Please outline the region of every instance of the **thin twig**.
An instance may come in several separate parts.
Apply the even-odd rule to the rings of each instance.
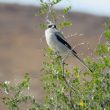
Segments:
[[[72,95],[71,86],[66,79],[66,77],[64,71],[64,63],[65,65],[64,60],[62,60],[62,74],[65,82],[69,90],[70,102],[72,110],[75,110],[74,105],[74,103],[72,99]]]
[[[47,14],[45,18],[46,23],[50,23],[49,24],[53,22],[49,20],[49,14],[50,14],[52,10],[52,6],[50,1],[48,1],[48,10]]]
[[[99,38],[98,44],[102,43],[101,42],[101,40],[105,31],[103,32],[102,32]]]
[[[56,97],[56,110],[58,110],[58,94]]]
[[[62,65],[63,63],[62,68],[65,68],[64,67],[65,62],[64,64],[64,62],[67,58],[71,52],[71,50],[69,50],[62,60]],[[71,87],[71,91],[72,89],[75,93],[76,91],[72,86],[72,84],[71,86],[67,81],[66,79],[65,81],[66,83],[69,87],[70,89]],[[61,72],[64,74],[62,74],[65,80],[65,77],[64,71]],[[63,71],[65,69],[62,69]],[[77,92],[78,94],[78,91]],[[69,85],[68,85],[68,84],[69,84]]]
[[[72,91],[69,92],[69,93],[71,106],[72,110],[75,110],[72,98]]]
[[[58,95],[56,95],[56,110],[58,110]],[[58,73],[57,75],[57,89],[58,87]],[[57,90],[56,89],[56,91],[57,91]]]

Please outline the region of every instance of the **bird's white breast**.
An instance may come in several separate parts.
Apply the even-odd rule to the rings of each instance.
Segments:
[[[55,52],[59,52],[59,53],[61,56],[65,54],[67,54],[68,50],[68,49],[65,45],[58,41],[58,40],[55,34],[57,32],[55,30],[50,28],[51,29],[47,29],[45,32],[46,40],[49,47]]]
[[[55,36],[54,31],[51,29],[47,29],[45,32],[46,40],[48,45],[52,50],[56,51],[56,48],[57,44],[56,46],[57,40]]]

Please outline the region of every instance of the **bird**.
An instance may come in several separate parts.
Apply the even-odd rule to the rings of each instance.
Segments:
[[[92,70],[87,66],[89,65],[85,65],[87,64],[78,56],[77,52],[73,49],[72,48],[70,44],[68,43],[63,34],[59,31],[54,23],[50,23],[49,25],[48,23],[47,29],[45,31],[45,35],[47,44],[55,53],[59,53],[59,55],[63,56],[68,54],[69,52],[70,54],[71,55],[77,58],[86,68],[92,72]]]

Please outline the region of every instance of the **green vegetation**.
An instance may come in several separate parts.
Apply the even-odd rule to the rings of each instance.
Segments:
[[[85,60],[86,64],[90,67],[93,72],[82,70],[81,72],[79,68],[75,67],[74,67],[71,72],[68,68],[68,65],[62,62],[62,58],[59,56],[54,54],[52,50],[48,49],[47,49],[45,57],[49,58],[49,62],[44,62],[44,66],[43,70],[44,74],[43,78],[42,78],[44,86],[44,89],[47,94],[43,103],[42,104],[38,103],[34,97],[29,94],[25,95],[25,91],[29,89],[29,83],[30,77],[29,79],[29,74],[26,74],[23,81],[19,84],[16,84],[12,87],[10,83],[6,82],[0,84],[0,88],[4,91],[4,93],[8,94],[8,96],[2,98],[3,103],[7,106],[9,110],[22,110],[21,106],[20,105],[24,103],[30,104],[30,106],[26,109],[31,110],[110,110],[110,58],[110,24],[107,20],[106,27],[106,29],[103,34],[103,36],[105,39],[105,43],[101,44],[98,44],[96,49],[95,54],[97,58],[93,59],[94,58],[85,58]],[[39,0],[41,1],[41,5],[40,16],[45,15],[46,13],[46,18],[47,20],[50,15],[51,17],[51,22],[55,22],[54,20],[58,19],[57,18],[55,10],[51,10],[54,5],[58,4],[61,0],[53,0],[52,2],[49,0],[49,2],[43,2],[43,0]],[[67,26],[71,26],[71,22],[65,21],[63,21],[59,23],[59,28],[63,28]],[[71,7],[66,7],[63,11],[64,14],[67,14]],[[42,28],[43,27],[45,26],[41,24]]]

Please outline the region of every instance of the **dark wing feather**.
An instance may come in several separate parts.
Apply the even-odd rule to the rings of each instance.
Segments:
[[[78,53],[76,51],[72,49],[72,51],[75,55],[76,54]]]
[[[78,54],[73,50],[72,49],[72,48],[64,39],[59,36],[59,34],[55,33],[56,36],[58,41],[60,42],[71,50],[74,52],[72,53]],[[62,36],[63,36],[63,35],[62,34]]]

